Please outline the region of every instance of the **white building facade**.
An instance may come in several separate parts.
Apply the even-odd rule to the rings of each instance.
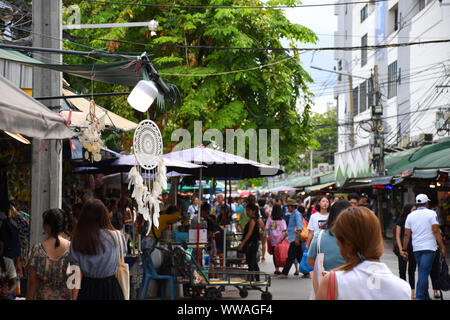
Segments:
[[[373,143],[374,137],[371,106],[375,105],[374,70],[377,65],[380,97],[379,103],[383,108],[383,127],[384,145],[386,149],[407,148],[425,141],[429,142],[436,141],[449,136],[447,117],[450,111],[450,44],[446,42],[401,46],[392,45],[450,39],[450,0],[389,0],[355,4],[336,5],[335,13],[338,17],[338,29],[335,34],[335,47],[351,47],[381,45],[388,45],[387,48],[373,50],[367,49],[343,51],[339,50],[335,51],[336,69],[340,73],[334,91],[337,102],[338,124],[338,153]],[[343,4],[349,1],[340,0]]]

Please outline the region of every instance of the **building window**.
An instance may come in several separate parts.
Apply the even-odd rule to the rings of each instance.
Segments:
[[[373,75],[368,81],[367,79],[367,83],[368,101],[368,105],[369,107],[374,106],[375,102],[375,98],[374,85],[373,80],[374,82]]]
[[[388,97],[389,99],[393,97],[397,96],[397,61],[394,62],[388,66]]]
[[[426,4],[426,0],[418,0],[419,10],[420,11],[425,8]]]
[[[338,71],[342,71],[342,60],[339,60],[338,63]],[[342,76],[340,73],[338,76],[338,81],[342,81]]]
[[[359,91],[359,87],[355,87],[353,90],[353,116],[356,116],[358,113],[358,109]]]
[[[367,110],[367,88],[366,81],[365,81],[361,83],[359,88],[360,94],[360,99],[359,112],[361,113]]]
[[[361,11],[361,23],[367,19],[368,15],[368,4],[366,4]]]
[[[361,65],[362,67],[366,65],[367,63],[367,49],[365,48],[364,47],[367,47],[368,43],[367,42],[367,34],[361,38],[361,48],[362,46],[361,51]]]
[[[399,13],[398,6],[396,6],[394,10],[394,31],[397,31],[399,28]]]
[[[388,17],[388,27],[389,33],[397,31],[399,28],[399,15],[398,4],[393,7],[393,8],[389,10]]]

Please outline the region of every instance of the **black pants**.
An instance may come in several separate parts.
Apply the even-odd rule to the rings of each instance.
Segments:
[[[285,265],[282,272],[284,275],[288,275],[290,269],[296,258],[299,263],[302,259],[303,252],[301,243],[300,241],[299,245],[295,245],[295,241],[294,241],[292,242],[291,242],[289,247],[287,261],[286,259]]]
[[[81,286],[80,290],[78,294],[78,300],[124,300],[123,292],[118,281],[114,275],[106,278],[94,278],[82,277]]]
[[[257,261],[258,245],[258,243],[251,243],[247,248],[245,251],[246,256],[246,260],[248,267],[248,271],[260,271]],[[260,279],[259,275],[254,276],[256,277],[251,276],[251,280],[256,279],[256,281],[260,281]]]
[[[408,280],[412,290],[416,289],[415,288],[415,281],[416,263],[415,258],[413,252],[408,251],[408,260],[405,260],[402,256],[398,255],[399,271],[399,277],[402,279],[406,281],[406,271],[408,268]]]

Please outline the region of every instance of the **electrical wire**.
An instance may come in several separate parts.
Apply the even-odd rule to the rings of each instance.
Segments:
[[[364,4],[382,2],[386,2],[389,0],[381,0],[361,1],[329,3],[322,4],[290,5],[249,6],[245,6],[205,5],[188,5],[166,4],[156,4],[140,3],[118,2],[111,1],[93,0],[85,0],[86,2],[97,3],[110,4],[112,5],[141,6],[157,8],[161,8],[194,9],[281,9],[300,8],[317,7],[336,6],[347,5]]]
[[[330,51],[335,50],[348,51],[352,51],[364,49],[371,50],[375,50],[383,48],[388,48],[409,46],[433,44],[444,43],[449,43],[450,39],[441,39],[417,42],[411,42],[392,44],[365,46],[332,47],[321,47],[317,48],[305,47],[238,47],[218,46],[196,45],[172,44],[150,43],[146,43],[113,39],[90,38],[86,37],[77,37],[87,39],[90,41],[119,42],[123,42],[128,44],[149,46],[184,49],[198,49],[221,50],[232,50],[255,51]]]

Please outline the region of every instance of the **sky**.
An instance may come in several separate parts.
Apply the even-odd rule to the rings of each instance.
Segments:
[[[310,87],[316,96],[314,99],[315,105],[312,111],[319,113],[327,112],[327,102],[335,103],[331,88],[335,85],[337,74],[320,71],[309,67],[314,66],[329,70],[333,70],[335,63],[333,51],[319,51],[317,52],[309,52],[302,54],[302,64],[305,69],[311,76],[315,83],[311,84]],[[332,36],[337,29],[337,16],[334,15],[335,6],[325,6],[321,7],[305,7],[284,9],[286,16],[291,22],[299,24],[309,28],[317,35],[318,41],[316,45],[308,45],[308,47],[325,47],[334,46],[334,37]],[[303,0],[302,5],[317,4],[327,4],[334,3],[336,0]],[[305,47],[304,43],[297,46]]]

